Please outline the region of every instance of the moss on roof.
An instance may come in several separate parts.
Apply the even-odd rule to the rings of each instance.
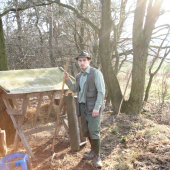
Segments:
[[[54,68],[48,68],[34,69],[16,70],[0,71],[0,88],[7,93],[12,94],[19,94],[24,93],[39,92],[56,90],[61,90],[62,88],[63,79],[62,75],[64,70],[62,69],[64,68],[56,67]],[[67,84],[66,86],[65,84],[64,89],[68,89]],[[74,78],[72,77],[71,78],[74,82]]]

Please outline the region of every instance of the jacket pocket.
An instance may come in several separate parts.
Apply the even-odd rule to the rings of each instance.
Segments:
[[[87,104],[87,106],[88,112],[92,112],[94,108],[94,104],[90,105],[91,104]]]
[[[91,88],[93,89],[88,89],[87,93],[87,97],[94,97],[95,95],[95,90],[96,92],[95,88]]]
[[[87,98],[87,108],[88,112],[94,111],[93,110],[95,105],[96,99],[92,98]]]

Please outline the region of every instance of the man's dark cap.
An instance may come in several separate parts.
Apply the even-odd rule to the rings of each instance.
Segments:
[[[86,50],[82,50],[78,55],[78,56],[74,58],[77,60],[79,59],[77,58],[85,57],[89,59],[91,59],[91,58]]]

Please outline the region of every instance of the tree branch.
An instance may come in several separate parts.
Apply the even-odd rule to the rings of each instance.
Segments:
[[[54,2],[60,6],[64,7],[71,10],[72,11],[76,14],[78,18],[82,20],[92,27],[94,31],[98,34],[99,34],[99,28],[95,25],[87,18],[81,15],[78,11],[79,10],[77,10],[73,7],[69,5],[61,3],[58,1],[57,0],[53,1],[48,0],[48,2]]]
[[[54,3],[58,4],[58,5],[66,8],[71,10],[72,11],[76,14],[78,18],[82,20],[92,27],[97,34],[99,34],[99,28],[95,25],[87,18],[81,15],[78,11],[79,10],[77,10],[73,7],[72,6],[61,3],[57,0],[53,1],[49,0],[46,0],[49,2],[47,3],[43,3],[35,4],[34,2],[34,5],[28,6],[21,8],[17,8],[17,12],[18,11],[22,11],[27,9],[32,8],[36,6],[40,6],[49,5]],[[15,8],[10,8],[12,9],[9,9],[5,11],[1,14],[0,15],[1,18],[3,16],[10,12],[15,12],[16,10]]]
[[[158,48],[162,49],[165,49],[170,48],[170,46],[161,47],[159,46],[150,46],[150,48],[155,48],[160,49]]]
[[[21,11],[31,8],[33,8],[37,6],[51,5],[51,4],[56,2],[51,2],[49,3],[44,3],[31,5],[24,7],[17,8],[17,11]],[[0,14],[0,18],[1,17],[9,13],[10,12],[16,12],[16,8],[12,8],[10,9],[9,9]]]

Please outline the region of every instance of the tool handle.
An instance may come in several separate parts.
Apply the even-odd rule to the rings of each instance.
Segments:
[[[59,119],[59,117],[61,110],[61,106],[63,97],[64,87],[65,81],[65,77],[63,80],[62,89],[60,97],[60,101],[58,111],[57,110],[56,124],[54,132],[54,134],[52,146],[52,152],[54,152],[54,147],[55,139],[57,128],[57,123]],[[65,72],[67,72],[68,67],[69,59],[67,59],[65,68]]]

